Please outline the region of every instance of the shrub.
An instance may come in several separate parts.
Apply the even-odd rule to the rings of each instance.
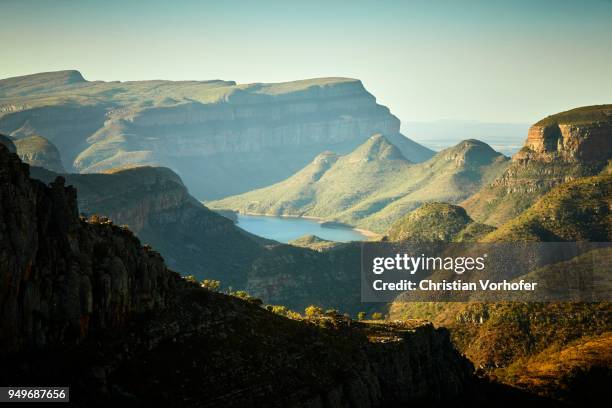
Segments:
[[[378,312],[374,312],[376,313],[373,313],[371,317],[372,317],[373,320],[382,320],[383,318],[383,317],[382,313]]]
[[[309,318],[321,316],[323,312],[321,308],[317,306],[313,305],[311,305],[305,308],[305,316]]]
[[[340,313],[335,309],[327,309],[324,314],[329,317],[335,318],[340,317]]]
[[[239,298],[248,302],[259,306],[263,304],[262,300],[251,296],[245,291],[239,290],[241,291],[231,292],[230,295]]]
[[[201,282],[201,286],[206,289],[212,291],[217,292],[221,286],[221,282],[218,280],[212,280],[206,279]]]
[[[266,309],[271,312],[282,316],[287,316],[290,311],[286,306],[280,305],[268,305],[267,304]]]
[[[365,320],[367,315],[365,314],[367,313],[362,311],[357,314],[358,321],[359,320]]]
[[[185,280],[190,283],[198,283],[198,281],[195,277],[194,275],[188,275],[184,277]]]
[[[298,320],[302,319],[302,316],[298,313],[294,311],[288,310],[286,317],[291,319]]]

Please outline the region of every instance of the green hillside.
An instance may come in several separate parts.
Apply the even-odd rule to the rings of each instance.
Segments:
[[[338,242],[326,240],[314,235],[306,235],[289,242],[289,244],[294,246],[311,249],[319,251],[324,251],[343,244]]]
[[[473,140],[467,140],[451,148],[442,151],[426,162],[413,164],[403,157],[400,151],[382,135],[375,135],[350,154],[342,156],[327,152],[320,155],[310,164],[292,177],[269,187],[207,203],[212,208],[237,210],[242,212],[275,215],[313,216],[344,223],[382,233],[395,221],[410,211],[429,201],[459,202],[475,192],[480,186],[494,178],[506,167],[507,159],[484,143]]]
[[[582,107],[552,115],[534,124],[530,129],[524,146],[512,159],[511,163],[504,172],[491,183],[484,185],[482,189],[461,204],[475,220],[488,224],[498,226],[516,217],[532,205],[545,193],[556,186],[577,178],[598,175],[612,157],[612,104]]]
[[[388,239],[394,241],[426,242],[433,241],[451,242],[456,241],[475,241],[480,237],[492,231],[494,227],[474,222],[462,207],[444,203],[427,203],[408,214],[393,224],[387,233]]]
[[[464,303],[404,302],[400,298],[390,305],[389,315],[391,319],[421,318],[431,320],[435,324],[449,328],[455,343],[482,372],[493,379],[546,396],[571,402],[581,400],[584,387],[589,381],[600,382],[609,376],[610,358],[600,354],[609,343],[611,303],[544,302],[532,303],[510,302],[486,303]],[[487,242],[498,241],[508,242],[525,241],[582,241],[609,242],[612,234],[610,174],[573,180],[551,189],[517,218],[504,224],[478,240]],[[559,279],[564,283],[563,274],[569,270],[586,274],[592,278],[594,272],[607,273],[607,269],[594,271],[589,261],[595,259],[605,268],[605,259],[610,257],[609,248],[581,255],[564,262],[547,265],[519,278],[541,282]],[[447,232],[446,224],[439,219],[449,219],[450,230],[457,231],[467,219],[456,211],[450,215],[447,206],[439,206],[418,219],[414,226],[423,231]],[[605,293],[609,281],[599,274],[597,289]],[[591,395],[601,395],[601,390],[590,389]],[[418,209],[412,216],[417,219]]]
[[[612,176],[608,174],[599,176],[583,178],[568,182],[553,189],[540,198],[535,204],[515,219],[501,226],[495,231],[483,238],[484,241],[504,241],[508,242],[525,241],[583,241],[606,242],[612,241]]]
[[[580,107],[563,112],[551,115],[537,122],[535,126],[545,126],[555,124],[567,124],[574,125],[587,124],[595,122],[608,122],[612,121],[612,104],[608,104],[604,105],[599,105]]]

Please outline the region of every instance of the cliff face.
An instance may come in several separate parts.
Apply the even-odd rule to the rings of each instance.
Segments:
[[[40,347],[79,343],[91,330],[119,327],[132,315],[164,305],[175,276],[167,272],[160,256],[154,252],[143,249],[132,233],[106,224],[88,224],[79,219],[75,188],[65,187],[63,178],[58,178],[48,187],[41,183],[29,179],[27,166],[2,146],[0,150],[0,215],[2,282],[0,289],[0,343],[4,351],[15,351],[34,346]],[[129,276],[125,275],[127,270],[133,273]]]
[[[536,160],[546,162],[551,162],[556,160],[580,162],[600,162],[608,159],[612,150],[612,120],[608,122],[598,122],[578,125],[570,124],[534,125],[529,130],[524,149],[512,158],[516,161],[529,160]]]
[[[38,166],[60,173],[65,171],[63,167],[60,154],[57,148],[45,138],[37,135],[33,135],[19,139],[13,140],[18,154],[23,161],[33,166]]]
[[[226,81],[148,81],[119,83],[77,81],[68,73],[42,74],[51,85],[45,90],[41,75],[0,80],[0,130],[15,136],[37,133],[53,141],[69,165],[67,169],[82,172],[96,172],[130,163],[164,165],[178,172],[197,198],[213,198],[246,191],[281,180],[304,166],[323,150],[332,150],[341,153],[350,151],[374,133],[383,133],[392,140],[409,160],[416,162],[425,160],[433,154],[430,150],[402,136],[399,132],[400,122],[366,90],[360,81],[346,78],[324,78],[276,84],[256,84],[240,85]]]
[[[179,177],[168,168],[136,167],[103,174],[65,174],[66,184],[74,185],[79,192],[79,207],[82,214],[108,216],[116,225],[126,225],[145,243],[150,245],[162,254],[168,266],[186,275],[194,275],[199,278],[218,279],[226,286],[241,288],[245,285],[246,273],[254,259],[265,250],[249,234],[236,227],[232,221],[209,210],[191,196]],[[57,174],[32,167],[32,176],[47,182],[54,180]]]
[[[581,177],[596,175],[601,171],[612,156],[612,105],[595,106],[580,108],[547,117],[530,128],[524,147],[513,156],[511,164],[501,176],[462,203],[474,220],[493,225],[499,225],[511,219],[525,210],[547,191],[560,184]]]
[[[28,177],[28,166],[0,145],[0,263],[0,357],[0,382],[16,385],[39,383],[71,386],[71,403],[84,406],[133,405],[204,406],[373,407],[413,403],[454,402],[474,385],[471,365],[453,349],[446,332],[428,325],[412,324],[395,325],[351,323],[341,318],[322,318],[308,321],[287,319],[246,301],[205,290],[167,270],[159,254],[142,246],[132,233],[102,220],[83,221],[78,216],[75,188],[65,186],[62,177],[47,186]]]

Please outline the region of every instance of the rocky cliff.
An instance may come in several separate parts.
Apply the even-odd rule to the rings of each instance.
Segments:
[[[219,279],[224,288],[243,289],[269,303],[282,304],[300,310],[313,303],[328,307],[336,307],[355,315],[360,309],[359,275],[353,272],[360,267],[359,246],[340,244],[334,244],[335,252],[324,253],[282,244],[249,234],[236,226],[232,221],[209,210],[188,194],[178,175],[166,168],[138,167],[102,174],[64,174],[65,183],[76,187],[79,192],[78,202],[81,213],[91,216],[107,217],[118,225],[127,225],[142,241],[158,250],[172,269],[184,275],[193,275],[199,279]],[[48,183],[56,179],[57,174],[41,168],[30,167],[32,177]]]
[[[78,72],[68,71],[0,80],[0,130],[13,136],[42,135],[54,143],[63,155],[66,169],[82,172],[96,172],[130,163],[164,165],[178,172],[197,198],[213,198],[243,192],[281,180],[304,166],[323,150],[345,153],[353,149],[374,133],[383,133],[393,141],[408,159],[417,162],[425,160],[434,153],[399,134],[399,121],[366,90],[360,81],[346,78],[324,78],[275,84],[256,84],[238,85],[231,81],[188,81],[90,82],[83,80]]]
[[[453,349],[446,331],[421,324],[359,324],[342,318],[290,319],[272,313],[248,301],[208,291],[167,270],[159,254],[141,245],[131,232],[100,219],[79,219],[75,188],[65,186],[61,177],[49,185],[28,178],[28,166],[0,145],[0,221],[1,245],[0,315],[1,383],[16,385],[71,385],[71,402],[77,406],[107,406],[112,404],[184,406],[341,407],[370,407],[417,403],[459,402],[459,397],[468,398],[474,384],[470,364]]]
[[[141,313],[166,304],[168,295],[178,276],[167,271],[161,257],[155,252],[143,248],[132,233],[106,223],[87,223],[79,218],[75,188],[64,186],[65,180],[59,177],[49,186],[29,178],[28,165],[22,163],[16,155],[10,154],[4,146],[0,146],[0,232],[2,237],[0,252],[2,283],[0,287],[0,342],[3,351],[16,351],[32,347],[45,347],[61,344],[77,344],[93,330],[118,327],[126,322],[134,313]]]
[[[18,139],[13,140],[18,154],[23,161],[33,166],[43,167],[52,171],[61,173],[65,171],[63,167],[60,154],[57,148],[45,138],[37,135],[33,135]]]
[[[162,254],[168,266],[182,274],[221,280],[226,287],[244,288],[247,274],[253,260],[265,252],[260,240],[235,226],[232,221],[209,210],[190,195],[178,175],[168,168],[146,166],[111,171],[101,174],[63,174],[67,184],[76,187],[79,192],[79,207],[82,214],[109,217],[116,225],[127,225],[143,242],[153,247]],[[33,167],[31,171],[32,177],[48,182],[54,180],[57,174]]]
[[[603,169],[612,155],[612,105],[599,105],[580,108],[550,116],[533,125],[530,129],[524,147],[513,156],[511,164],[501,176],[462,203],[474,220],[493,225],[500,225],[518,215],[532,204],[543,194],[555,186],[580,177],[596,175]]]

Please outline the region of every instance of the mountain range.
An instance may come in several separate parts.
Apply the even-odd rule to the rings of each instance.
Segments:
[[[381,233],[402,216],[426,202],[437,201],[456,203],[463,201],[504,171],[508,162],[507,158],[484,143],[474,140],[466,140],[453,147],[443,150],[427,161],[417,164],[411,163],[385,136],[378,134],[373,136],[347,156],[324,151],[314,161],[290,178],[269,187],[207,203],[212,209],[230,209],[242,212],[272,215],[294,215],[319,217],[327,220],[340,222]]]
[[[509,160],[481,141],[469,139],[435,154],[399,134],[399,121],[354,79],[326,78],[279,84],[238,85],[230,81],[187,81],[89,82],[74,70],[0,80],[0,104],[0,150],[0,263],[4,266],[0,288],[0,377],[3,383],[70,383],[76,400],[87,406],[107,403],[191,403],[204,400],[222,406],[382,406],[402,404],[463,402],[459,395],[488,396],[482,378],[553,399],[571,403],[593,403],[605,398],[610,375],[610,302],[470,303],[403,302],[401,298],[387,305],[360,302],[361,243],[331,243],[309,235],[286,245],[250,234],[194,199],[242,194],[207,202],[214,209],[279,215],[306,215],[378,231],[389,241],[496,242],[611,241],[612,105],[587,106],[547,117],[530,127],[524,147]],[[568,267],[584,273],[581,257],[529,271],[529,276],[555,275],[562,279]],[[386,321],[353,321],[341,313],[385,311]],[[200,279],[221,279],[221,294],[199,284]],[[609,250],[580,255],[608,260]],[[318,304],[306,317],[296,312]]]
[[[382,133],[399,148],[408,160],[419,162],[430,158],[434,152],[401,135],[399,121],[367,91],[359,80],[344,78],[323,78],[274,84],[237,84],[232,81],[148,81],[118,82],[88,81],[77,71],[57,71],[0,80],[0,132],[19,139],[35,135],[44,137],[56,146],[62,154],[63,166],[68,172],[91,173],[127,165],[144,164],[169,167],[179,174],[191,192],[199,199],[211,199],[244,192],[282,180],[304,166],[323,150],[345,153],[351,151],[374,133]]]

